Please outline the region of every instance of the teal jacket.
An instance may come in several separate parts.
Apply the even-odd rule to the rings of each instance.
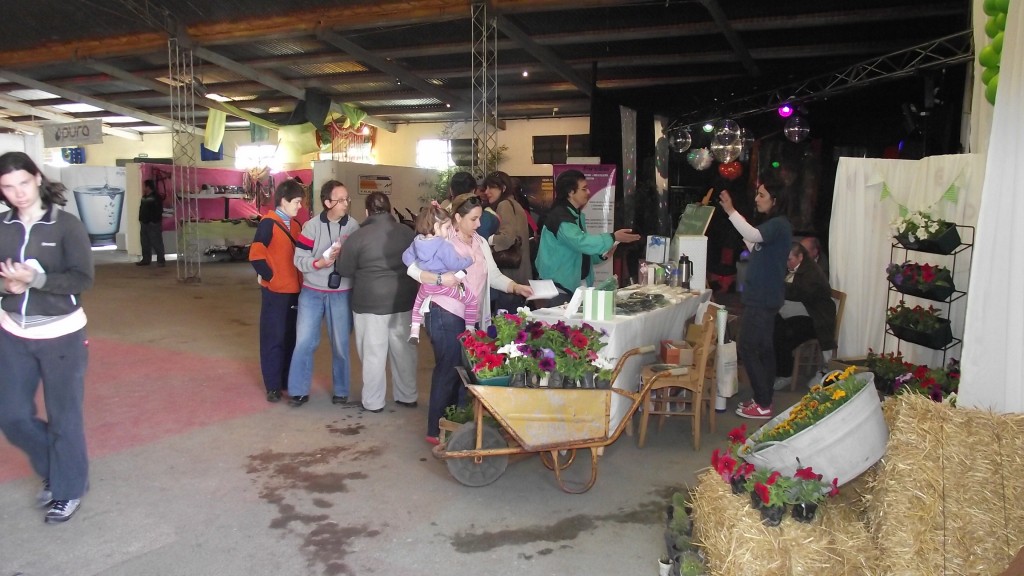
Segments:
[[[547,215],[545,224],[542,228],[539,248],[535,264],[540,279],[549,279],[570,292],[580,285],[580,279],[585,278],[587,286],[593,286],[594,276],[592,264],[587,266],[586,274],[583,273],[583,254],[589,255],[592,262],[594,258],[599,258],[613,246],[615,237],[610,233],[592,234],[586,232],[585,216],[569,204],[567,207],[557,206]],[[561,220],[556,227],[551,219]],[[558,231],[553,233],[552,228]]]

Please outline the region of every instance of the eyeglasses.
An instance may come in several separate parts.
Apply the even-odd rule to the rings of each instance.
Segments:
[[[332,206],[333,206],[339,203],[343,203],[347,204],[351,202],[349,198],[344,198],[340,199],[328,199],[324,202]]]
[[[456,213],[460,212],[463,206],[467,204],[473,207],[479,206],[481,203],[480,199],[474,193],[470,192],[455,198],[452,205],[452,212]]]

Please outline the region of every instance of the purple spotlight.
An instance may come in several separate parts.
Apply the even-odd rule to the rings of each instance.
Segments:
[[[778,113],[780,117],[787,118],[793,114],[794,110],[792,106],[787,102],[778,108]]]

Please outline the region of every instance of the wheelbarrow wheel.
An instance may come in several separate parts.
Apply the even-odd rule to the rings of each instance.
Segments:
[[[449,472],[461,483],[467,486],[478,487],[490,484],[503,474],[508,464],[508,455],[498,455],[490,456],[482,455],[478,457],[466,457],[450,458],[446,460]],[[476,423],[467,423],[452,435],[445,448],[445,452],[472,451],[476,450]],[[484,425],[483,430],[481,451],[506,448],[508,444],[499,432],[490,426]]]

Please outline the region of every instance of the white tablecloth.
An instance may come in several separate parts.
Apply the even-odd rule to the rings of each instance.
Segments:
[[[694,317],[700,304],[710,299],[711,290],[704,290],[699,295],[688,294],[677,303],[648,312],[631,316],[616,316],[612,321],[588,321],[590,325],[608,332],[608,345],[600,351],[600,355],[611,362],[616,362],[623,353],[631,349],[646,345],[660,346],[662,340],[683,338],[686,320]],[[634,392],[639,389],[641,370],[643,366],[656,361],[656,354],[631,357],[612,386]],[[582,314],[576,314],[566,320],[560,309],[541,309],[530,313],[535,318],[553,323],[560,319],[570,324],[578,325],[583,322]],[[627,398],[614,394],[612,398],[610,429],[612,433],[623,419],[631,404]]]

